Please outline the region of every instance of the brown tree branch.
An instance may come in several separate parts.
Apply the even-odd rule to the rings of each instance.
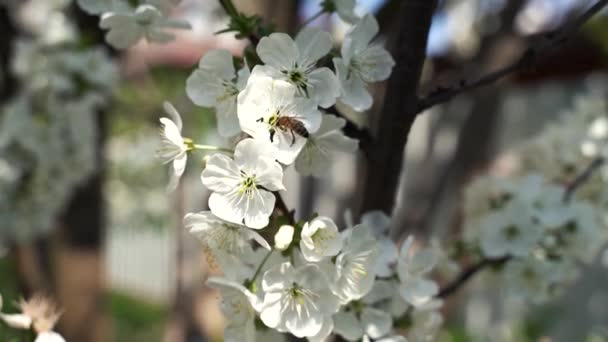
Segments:
[[[592,176],[595,171],[605,164],[606,160],[602,157],[598,157],[591,162],[571,183],[569,183],[564,194],[563,201],[565,202],[569,202],[576,191]]]
[[[489,266],[500,266],[512,258],[509,256],[504,256],[504,257],[492,259],[485,258],[471,265],[463,270],[456,279],[441,289],[437,295],[438,298],[444,298],[449,296],[453,294],[459,290],[463,286],[476,274],[482,270]]]
[[[511,74],[528,68],[534,65],[542,58],[552,53],[566,42],[591,18],[603,8],[608,5],[608,0],[600,0],[588,9],[580,16],[566,24],[555,33],[547,34],[539,44],[532,45],[525,50],[519,58],[512,63],[504,67],[472,81],[468,81],[464,78],[456,85],[449,87],[441,87],[432,92],[428,97],[419,100],[417,111],[419,113],[436,105],[447,102],[462,93],[474,90],[478,88],[492,84],[502,79]]]
[[[381,114],[376,125],[374,140],[371,144],[362,194],[363,201],[360,212],[378,209],[390,214],[394,204],[403,162],[403,155],[410,129],[416,117],[418,100],[416,95],[422,68],[425,59],[428,34],[431,25],[432,17],[437,5],[438,0],[403,0],[400,7],[395,35],[392,39],[393,56],[397,64],[388,82],[385,98]]]

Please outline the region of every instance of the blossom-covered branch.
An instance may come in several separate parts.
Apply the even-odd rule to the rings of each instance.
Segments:
[[[539,62],[541,58],[551,54],[575,34],[583,25],[603,8],[608,5],[608,0],[599,0],[581,15],[564,26],[555,33],[545,35],[544,40],[537,44],[529,47],[513,62],[506,66],[474,80],[469,80],[463,79],[453,86],[447,87],[439,87],[425,98],[420,99],[417,108],[418,113],[422,112],[436,105],[447,102],[456,96],[469,91],[492,84],[516,72],[523,70],[532,66]]]
[[[458,291],[462,287],[475,275],[479,272],[489,267],[495,266],[499,266],[503,264],[508,261],[512,257],[508,256],[504,256],[497,258],[485,258],[469,266],[463,270],[461,272],[454,280],[446,285],[440,289],[437,295],[438,298],[444,298],[448,297]]]

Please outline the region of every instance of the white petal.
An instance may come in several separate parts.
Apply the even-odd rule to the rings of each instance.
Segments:
[[[332,36],[327,32],[315,27],[306,27],[299,32],[295,39],[295,43],[299,51],[299,57],[300,65],[304,64],[304,65],[315,62],[327,54],[332,49]]]
[[[348,59],[349,55],[355,55],[364,50],[378,33],[379,27],[377,22],[373,15],[367,14],[358,22],[353,26],[346,36],[341,50],[343,57]]]
[[[177,146],[180,146],[184,144],[180,128],[172,120],[163,117],[159,119],[162,126],[162,135],[169,141]]]
[[[259,43],[256,50],[259,57],[264,63],[280,70],[291,68],[298,58],[298,53],[296,45],[289,35],[282,33],[272,33],[271,35],[262,38]]]
[[[351,79],[342,81],[341,83],[343,92],[340,100],[345,104],[349,106],[354,110],[360,112],[370,109],[373,103],[373,99],[367,88],[366,84],[358,77],[352,77]]]
[[[185,215],[183,222],[185,227],[190,229],[190,233],[196,234],[205,230],[210,227],[209,223],[214,221],[218,219],[210,212],[208,211],[202,211],[198,213],[189,213]]]
[[[389,314],[380,310],[375,309],[371,308],[364,308],[361,314],[361,322],[366,334],[371,338],[376,339],[386,335],[390,332],[393,323],[392,318]]]
[[[248,206],[245,213],[244,222],[247,227],[258,229],[265,228],[269,223],[269,217],[272,212],[273,211],[276,199],[272,193],[264,190],[259,190],[254,192],[254,197],[248,201]]]
[[[319,177],[328,176],[329,172],[335,152],[355,152],[358,146],[358,141],[347,137],[343,133],[340,129],[345,125],[345,120],[331,115],[324,115],[323,120],[319,129],[309,140],[298,156],[295,162],[296,170],[303,175],[313,175]]]
[[[275,191],[286,190],[282,182],[283,180],[283,171],[281,166],[272,159],[264,157],[260,157],[256,166],[257,175],[256,180],[256,184],[265,188],[271,191]]]
[[[425,304],[428,302],[438,293],[439,289],[436,283],[432,281],[426,279],[418,278],[414,278],[403,280],[399,290],[402,298],[412,305],[417,307]]]
[[[227,50],[221,49],[217,49],[208,52],[203,56],[199,62],[199,68],[205,71],[215,73],[220,79],[227,80],[232,80],[235,76],[235,69],[233,63],[233,58],[231,53]]]
[[[0,318],[9,326],[16,329],[29,329],[32,323],[32,318],[26,315],[22,314],[4,314],[0,313]]]
[[[338,15],[342,20],[348,23],[354,23],[360,19],[356,15],[354,10],[356,5],[356,0],[334,0],[334,1]]]
[[[390,54],[382,47],[377,45],[368,47],[359,58],[364,61],[364,63],[368,67],[362,67],[362,75],[365,82],[376,82],[386,80],[390,75],[395,64],[394,60]]]
[[[212,191],[216,191],[224,193],[231,191],[236,187],[240,185],[242,181],[241,178],[240,170],[235,162],[227,156],[220,154],[214,154],[207,161],[206,166],[201,175],[201,179],[203,184]]]
[[[276,171],[272,165],[268,163],[260,164],[258,162],[260,158],[269,159],[274,157],[277,151],[267,142],[249,138],[239,142],[235,148],[234,161],[239,169],[250,174],[257,174],[261,171],[274,173]],[[281,179],[282,177],[282,170],[281,172]],[[262,169],[258,169],[259,166]]]
[[[264,273],[263,277],[262,286],[264,291],[268,294],[272,291],[281,291],[285,289],[288,284],[285,282],[290,280],[289,277],[293,272],[293,266],[289,263],[286,262],[275,266]]]
[[[217,99],[223,92],[224,88],[219,78],[214,74],[206,70],[197,69],[189,76],[186,82],[186,92],[191,101],[197,105],[205,107],[211,107],[216,105]]]
[[[361,339],[364,333],[362,327],[361,327],[357,318],[353,312],[339,312],[333,316],[334,324],[334,331],[341,336],[346,339],[350,341],[357,341]]]
[[[329,68],[323,67],[314,70],[308,74],[308,80],[311,85],[310,91],[309,93],[312,99],[322,107],[327,108],[335,104],[336,98],[340,97],[340,84],[336,76]]]
[[[217,120],[218,132],[222,137],[232,137],[241,132],[241,129],[237,114],[237,107],[236,96],[234,96],[222,101],[217,105],[216,110],[216,116]]]
[[[333,60],[341,87],[342,93],[340,99],[342,102],[351,107],[356,111],[361,112],[371,108],[373,103],[373,99],[368,90],[365,83],[358,77],[354,75],[350,75],[350,78],[346,78],[348,71],[345,66],[342,59],[334,58]]]
[[[237,83],[237,89],[242,90],[244,89],[247,83],[250,76],[250,71],[245,60],[245,66],[238,71],[237,76],[237,80],[236,85]]]
[[[39,333],[34,341],[35,342],[65,342],[65,340],[62,336],[55,332],[51,331],[45,331],[47,332],[43,332]]]
[[[244,324],[229,324],[225,327],[224,332],[224,342],[255,342],[255,326],[253,320],[247,322]]]
[[[331,334],[334,328],[334,326],[333,319],[329,316],[325,316],[323,322],[323,324],[321,330],[315,335],[307,338],[311,342],[322,342],[327,340],[327,339]]]
[[[187,161],[187,153],[182,153],[181,155],[175,158],[172,165],[172,169],[170,172],[170,179],[167,188],[168,191],[172,191],[176,189],[179,183],[179,181],[185,170],[186,165]]]
[[[140,40],[144,33],[143,29],[137,24],[132,16],[113,13],[107,13],[101,16],[100,27],[104,29],[109,29],[105,37],[107,42],[117,49],[125,49],[135,44]]]
[[[321,330],[323,326],[323,314],[313,305],[306,300],[295,305],[302,307],[299,309],[288,307],[283,313],[286,327],[292,334],[298,337],[308,337],[317,335]]]
[[[183,125],[181,117],[179,113],[171,103],[167,101],[163,101],[163,108],[168,115],[175,124],[175,125],[180,133],[180,139],[181,137],[181,133]]]
[[[247,204],[240,194],[222,194],[215,192],[209,196],[208,206],[214,215],[224,220],[239,224],[243,224],[243,220],[246,214],[246,208]]]
[[[261,312],[260,317],[264,324],[270,328],[274,328],[278,327],[281,322],[282,318],[282,308],[280,302],[276,301],[270,305],[264,307]],[[265,302],[266,304],[266,299]]]
[[[182,176],[185,170],[186,165],[187,161],[187,155],[188,154],[184,153],[174,159],[173,166],[175,176],[179,178],[180,177]]]

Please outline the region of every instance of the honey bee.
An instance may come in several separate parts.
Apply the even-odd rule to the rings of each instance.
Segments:
[[[309,133],[304,125],[301,121],[296,118],[291,117],[287,116],[280,116],[276,122],[275,127],[282,130],[290,132],[292,138],[291,145],[292,147],[295,143],[296,136],[294,135],[297,134],[305,138],[309,138]],[[270,129],[270,138],[272,143],[275,132],[275,128]]]
[[[291,146],[295,145],[296,135],[297,134],[305,138],[309,138],[309,133],[304,124],[297,118],[286,116],[278,116],[270,119],[269,124],[271,125],[270,132],[270,140],[272,143],[277,129],[279,129],[283,131],[290,132],[292,137]]]

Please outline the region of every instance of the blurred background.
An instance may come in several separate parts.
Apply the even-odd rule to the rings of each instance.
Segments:
[[[0,292],[9,311],[15,299],[40,291],[52,294],[65,310],[58,329],[71,341],[220,341],[223,327],[216,293],[204,287],[204,279],[214,272],[208,269],[197,241],[187,233],[180,222],[185,213],[206,209],[208,193],[200,182],[201,160],[192,159],[178,191],[167,194],[168,170],[155,156],[163,100],[171,101],[184,117],[185,135],[205,144],[225,144],[215,132],[214,112],[193,105],[184,92],[186,79],[209,49],[225,48],[240,56],[247,42],[235,40],[232,33],[213,35],[229,22],[217,0],[183,0],[172,15],[189,21],[194,30],[176,32],[177,40],[165,45],[142,42],[122,53],[110,52],[119,61],[120,81],[112,91],[112,100],[98,112],[95,168],[72,187],[65,199],[49,197],[24,204],[18,212],[13,208],[14,198],[0,188],[0,230],[18,230],[32,222],[49,227],[14,241],[0,241]],[[496,85],[475,91],[419,116],[410,135],[398,202],[392,219],[396,237],[405,232],[449,238],[459,214],[461,189],[473,173],[491,166],[498,172],[508,172],[509,162],[492,163],[494,157],[514,144],[536,134],[545,124],[570,108],[578,95],[607,88],[608,20],[605,10],[557,53],[541,61],[533,70],[525,70]],[[471,79],[509,63],[524,51],[531,40],[554,30],[595,1],[587,0],[443,0],[434,17],[428,45],[428,57],[420,90],[423,95],[442,85],[448,85],[464,76]],[[598,260],[564,296],[549,306],[535,307],[514,319],[510,310],[498,310],[491,305],[499,292],[482,283],[469,286],[484,295],[468,300],[465,293],[450,299],[443,341],[607,341],[608,331],[608,273]],[[298,176],[292,169],[286,172],[287,204],[301,219],[315,212],[332,217],[343,223],[344,210],[357,207],[358,155],[344,155],[337,158],[329,174],[323,180]],[[9,69],[17,34],[31,29],[31,23],[48,14],[50,0],[26,0],[29,10],[17,12],[8,4],[0,7],[0,69],[3,75],[0,102],[4,105],[20,86],[10,80]],[[276,25],[276,30],[294,34],[301,23],[317,12],[320,0],[243,0],[234,2],[241,11],[258,14]],[[389,39],[400,0],[359,0],[358,13],[375,12],[381,27],[381,40]],[[71,13],[92,42],[103,43],[103,37],[97,27],[97,19],[72,8]],[[338,42],[349,27],[335,16],[322,16],[312,23],[331,31]],[[49,193],[46,183],[28,191],[29,197],[44,196]],[[366,127],[368,114],[348,113],[350,119]],[[50,203],[58,208],[40,224],[39,215]],[[0,153],[0,179],[5,176],[9,156]],[[383,88],[378,86],[376,106],[381,106]],[[73,164],[74,171],[91,165]]]

